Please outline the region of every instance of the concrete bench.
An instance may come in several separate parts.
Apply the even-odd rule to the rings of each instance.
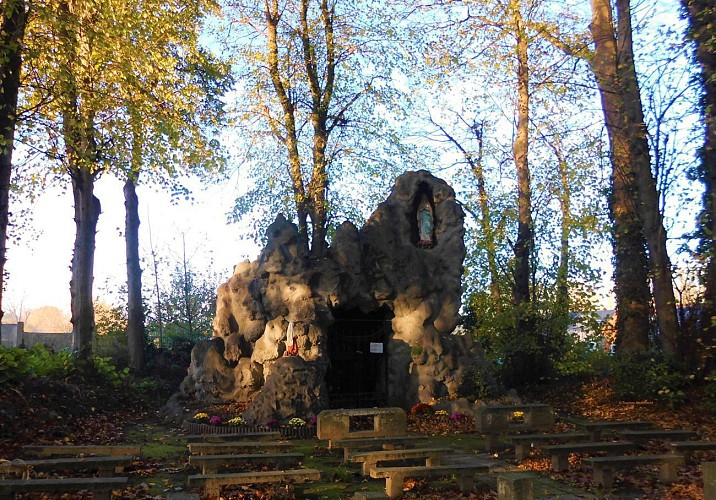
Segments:
[[[690,459],[693,452],[700,451],[716,450],[716,441],[679,441],[675,442],[671,442],[667,443],[672,454],[680,454],[684,456],[687,461]]]
[[[40,457],[65,456],[93,455],[114,456],[128,456],[126,455],[136,456],[141,453],[141,448],[137,446],[112,445],[27,445],[22,448],[23,454]]]
[[[50,472],[54,471],[81,470],[95,470],[99,471],[100,476],[105,477],[113,476],[115,472],[120,473],[124,471],[124,467],[133,461],[133,456],[94,456],[92,457],[52,458],[53,459],[26,460],[25,463],[33,470]]]
[[[342,448],[344,452],[344,460],[348,460],[350,453],[360,450],[378,450],[382,449],[387,450],[413,447],[421,442],[427,440],[427,436],[419,435],[407,435],[403,436],[382,437],[364,438],[353,438],[336,440],[332,441],[333,448]]]
[[[684,440],[699,436],[694,430],[634,430],[632,431],[618,431],[614,433],[618,438],[628,440],[637,443],[642,443],[651,440]]]
[[[599,421],[585,422],[575,421],[574,424],[578,427],[585,430],[590,436],[590,441],[600,441],[602,432],[606,430],[615,431],[613,430],[634,429],[642,429],[652,427],[653,423],[646,421]]]
[[[364,409],[346,409],[324,410],[317,415],[317,437],[322,440],[329,440],[329,450],[334,447],[335,441],[352,438],[369,438],[403,436],[407,433],[407,418],[404,410],[400,408],[368,408]],[[362,430],[351,430],[351,419],[364,417],[372,418],[373,422],[372,429]]]
[[[82,490],[87,490],[92,491],[93,496],[93,500],[109,500],[113,489],[118,489],[126,486],[128,479],[127,477],[119,477],[103,478],[92,477],[90,478],[71,478],[31,479],[0,480],[0,498],[12,498],[14,494],[19,493],[48,492],[74,492]]]
[[[489,467],[482,465],[442,465],[438,466],[391,467],[386,467],[374,468],[370,470],[370,476],[377,479],[386,478],[386,494],[391,498],[395,498],[402,495],[404,479],[410,477],[423,477],[456,476],[458,486],[463,492],[474,487],[474,474],[489,472]]]
[[[251,453],[263,453],[288,451],[292,449],[293,445],[287,442],[227,442],[223,443],[190,443],[187,445],[190,453],[200,455],[238,454]]]
[[[607,489],[611,489],[613,485],[613,473],[615,469],[621,469],[643,465],[660,465],[660,480],[665,483],[671,483],[676,481],[678,477],[678,466],[684,464],[685,460],[683,456],[670,454],[671,455],[649,455],[627,456],[583,458],[581,462],[592,465],[593,470],[595,485],[601,486]]]
[[[219,467],[231,465],[242,465],[252,463],[281,466],[295,465],[304,459],[303,453],[264,453],[260,454],[243,454],[221,455],[194,455],[189,457],[189,464],[202,467],[202,474],[213,474],[217,473]]]
[[[296,469],[292,470],[269,471],[226,474],[193,475],[188,477],[188,484],[189,488],[199,487],[203,486],[205,491],[205,495],[212,498],[218,497],[222,486],[242,485],[247,484],[284,483],[296,483],[300,484],[306,481],[320,480],[320,471],[313,469]]]
[[[248,432],[246,433],[209,434],[195,434],[183,436],[189,442],[223,442],[249,440],[268,441],[277,441],[281,440],[281,432]]]
[[[475,409],[475,424],[477,432],[484,434],[486,438],[485,447],[487,451],[493,451],[499,447],[500,436],[511,431],[545,431],[553,429],[555,422],[555,413],[550,405],[542,403],[507,405],[497,404],[480,406]],[[516,417],[519,413],[520,417]]]
[[[591,453],[596,452],[621,453],[635,449],[636,445],[630,442],[586,442],[584,443],[569,443],[557,445],[543,446],[542,451],[551,457],[552,470],[557,471],[565,471],[569,469],[569,463],[568,458],[571,453]]]
[[[588,434],[575,432],[567,433],[537,434],[527,434],[507,436],[507,440],[515,445],[515,458],[522,461],[529,453],[531,448],[539,449],[543,444],[585,440],[589,438]]]
[[[349,457],[349,461],[362,463],[362,472],[364,476],[368,476],[372,468],[376,468],[379,462],[386,462],[413,459],[425,459],[425,466],[438,465],[442,456],[454,453],[454,450],[450,448],[416,448],[412,449],[387,450],[367,452],[354,454]]]
[[[535,500],[535,479],[533,474],[521,472],[505,472],[497,476],[497,488],[498,500]]]

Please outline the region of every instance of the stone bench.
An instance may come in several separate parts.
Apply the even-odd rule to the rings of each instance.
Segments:
[[[668,440],[672,439],[679,440],[683,440],[699,436],[694,430],[635,430],[633,431],[618,431],[614,433],[618,438],[628,440],[637,443],[642,443],[651,440]]]
[[[585,440],[589,438],[587,434],[575,432],[567,433],[535,434],[509,435],[506,439],[515,445],[515,458],[519,460],[526,458],[531,448],[539,449],[543,444],[554,443],[569,441],[576,441]]]
[[[371,438],[404,436],[407,431],[407,418],[404,410],[400,408],[368,408],[364,409],[346,409],[324,410],[317,415],[317,435],[318,439],[329,441],[328,448],[333,449],[335,441],[352,438]],[[372,429],[362,430],[351,430],[351,418],[368,417],[373,419]]]
[[[716,441],[679,441],[667,443],[672,454],[680,454],[684,456],[687,461],[691,458],[692,453],[698,451],[703,451],[716,450]]]
[[[26,460],[25,463],[33,470],[46,472],[75,470],[95,470],[99,471],[100,476],[105,477],[113,476],[115,472],[120,473],[124,471],[124,467],[133,461],[133,456],[94,456],[92,457],[86,457],[58,458],[34,460]]]
[[[141,453],[141,448],[137,446],[112,445],[27,445],[22,448],[23,454],[40,457],[63,456],[95,455],[114,456],[124,456],[129,455],[136,456]]]
[[[183,436],[189,442],[223,442],[247,440],[270,441],[277,441],[281,440],[281,432],[248,432],[246,433],[207,434],[195,434]]]
[[[362,463],[362,472],[364,476],[368,476],[371,469],[376,468],[379,462],[386,462],[413,459],[425,459],[425,466],[438,465],[442,456],[454,453],[454,450],[450,448],[416,448],[412,449],[406,449],[375,451],[354,454],[349,457],[349,461]]]
[[[15,493],[60,492],[74,492],[82,490],[87,490],[92,491],[93,496],[93,500],[108,500],[111,498],[112,490],[122,488],[126,486],[128,479],[127,477],[113,477],[109,478],[105,477],[92,477],[88,478],[71,478],[31,479],[0,480],[0,498],[12,498]]]
[[[497,404],[485,405],[475,408],[475,424],[477,432],[485,434],[485,451],[493,451],[499,447],[500,436],[511,431],[545,431],[553,429],[555,422],[555,413],[550,405],[542,403],[507,405]],[[518,413],[522,415],[519,419],[514,416]]]
[[[348,460],[350,454],[355,451],[362,450],[378,450],[382,449],[387,450],[413,447],[420,442],[427,440],[427,436],[419,435],[407,435],[403,436],[341,439],[332,441],[333,448],[342,448],[344,452],[344,460]]]
[[[506,472],[497,476],[497,488],[498,500],[535,500],[535,482],[534,475],[530,473],[518,472]]]
[[[205,495],[213,498],[218,497],[222,486],[242,485],[249,484],[284,483],[295,483],[300,484],[306,481],[320,480],[320,471],[313,469],[296,469],[294,470],[286,470],[224,474],[194,475],[188,477],[188,484],[189,488],[199,487],[203,486],[205,491]]]
[[[603,457],[584,458],[581,462],[592,465],[593,470],[595,485],[603,487],[607,489],[611,489],[613,485],[613,473],[615,469],[621,469],[644,465],[660,465],[660,480],[665,483],[670,483],[675,482],[678,478],[678,466],[684,464],[685,460],[683,456],[670,454],[671,455],[649,455],[627,456]]]
[[[484,465],[440,465],[438,466],[389,467],[372,468],[370,471],[370,477],[377,479],[386,479],[386,494],[391,498],[395,498],[402,495],[404,479],[410,477],[435,477],[452,475],[456,476],[458,487],[463,491],[471,489],[474,485],[474,474],[489,472],[489,467]]]
[[[635,449],[636,445],[630,442],[587,442],[583,443],[569,443],[556,445],[544,446],[540,449],[551,457],[552,471],[565,471],[569,469],[569,463],[568,458],[571,453],[591,453],[596,452],[621,453]]]
[[[600,441],[602,432],[606,430],[641,429],[652,427],[653,423],[646,421],[596,421],[588,422],[574,421],[573,423],[578,427],[585,430],[590,436],[590,441]]]
[[[253,453],[263,453],[288,451],[292,449],[293,445],[287,442],[226,442],[222,443],[190,443],[187,445],[190,453],[200,455],[240,454]]]
[[[295,465],[304,459],[303,453],[264,453],[260,454],[243,454],[221,455],[194,455],[189,457],[189,464],[202,467],[202,474],[213,474],[217,473],[219,467],[231,465],[242,465],[250,463],[257,463],[261,465],[291,466]]]

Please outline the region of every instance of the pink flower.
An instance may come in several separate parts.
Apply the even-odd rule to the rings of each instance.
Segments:
[[[309,421],[309,425],[313,426],[316,425],[317,421],[317,417],[318,416],[314,415],[310,417]]]
[[[214,415],[209,419],[209,423],[212,424],[219,424],[222,422],[222,418],[220,416]]]

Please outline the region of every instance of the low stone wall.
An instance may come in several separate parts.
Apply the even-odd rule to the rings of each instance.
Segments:
[[[72,333],[48,333],[24,332],[24,323],[16,324],[3,324],[1,329],[0,338],[0,344],[5,347],[18,347],[24,345],[25,348],[29,348],[39,344],[43,344],[47,347],[56,351],[67,348],[72,348]]]
[[[45,333],[25,332],[23,335],[23,339],[26,348],[28,348],[38,344],[43,344],[47,347],[56,351],[66,348],[69,349],[72,347],[72,333]]]

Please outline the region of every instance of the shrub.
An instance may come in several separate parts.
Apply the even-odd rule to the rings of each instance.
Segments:
[[[670,406],[677,406],[686,400],[685,390],[692,378],[676,363],[662,354],[648,351],[636,351],[617,355],[613,363],[612,378],[615,394],[619,397],[626,400],[648,400],[665,402]]]
[[[130,375],[130,371],[129,368],[118,369],[116,366],[111,363],[111,358],[107,357],[93,356],[92,361],[97,374],[102,381],[114,387],[118,387],[128,380]]]
[[[571,337],[565,340],[565,348],[561,355],[554,360],[554,365],[558,375],[564,377],[591,377],[604,375],[608,372],[611,365],[612,355],[600,347],[601,343],[599,337],[593,337],[589,338],[585,341],[581,341],[575,337]]]
[[[19,382],[29,372],[29,362],[27,353],[24,349],[18,348],[8,348],[0,346],[0,385],[11,384]]]

